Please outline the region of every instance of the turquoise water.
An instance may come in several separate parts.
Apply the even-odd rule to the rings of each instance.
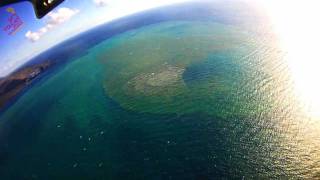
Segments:
[[[90,50],[86,56],[73,60],[53,75],[44,78],[26,93],[1,116],[0,129],[1,135],[0,174],[5,179],[189,179],[243,178],[247,179],[268,178],[317,178],[316,168],[318,151],[311,153],[305,150],[315,149],[314,144],[304,143],[307,137],[299,135],[302,126],[299,121],[293,121],[298,110],[290,91],[286,91],[290,86],[286,82],[291,82],[284,65],[281,61],[281,52],[270,43],[261,42],[259,38],[246,30],[235,26],[209,22],[198,22],[173,21],[144,27],[121,34],[103,42]]]

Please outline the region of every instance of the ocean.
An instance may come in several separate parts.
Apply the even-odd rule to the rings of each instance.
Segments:
[[[64,62],[51,73],[43,77],[14,102],[0,117],[0,169],[1,179],[172,179],[260,179],[315,178],[319,177],[319,151],[318,124],[301,111],[302,104],[296,99],[292,89],[292,81],[286,62],[282,59],[285,53],[276,44],[276,40],[265,33],[270,29],[254,29],[250,23],[259,23],[258,19],[245,21],[247,13],[243,16],[245,23],[235,19],[230,10],[220,15],[215,14],[226,7],[233,9],[227,5],[216,12],[207,6],[197,4],[172,7],[155,10],[134,16],[136,23],[128,24],[129,19],[122,19],[112,23],[119,25],[117,31],[105,25],[76,37],[69,41],[76,43],[79,36],[88,38],[78,42],[82,53],[62,56]],[[206,18],[205,13],[195,16],[199,10],[207,9],[211,15]],[[177,13],[165,16],[163,12]],[[180,7],[180,14],[174,10]]]

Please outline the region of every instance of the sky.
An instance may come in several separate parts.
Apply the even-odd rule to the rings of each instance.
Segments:
[[[66,40],[80,33],[90,29],[98,25],[138,12],[153,8],[178,3],[190,0],[104,0],[66,0],[51,12],[41,19],[36,19],[31,3],[27,2],[18,3],[0,8],[0,77],[3,77],[9,74],[27,62],[34,57],[57,44]],[[5,31],[5,27],[9,24],[8,19],[12,14],[7,11],[8,8],[13,8],[16,15],[18,15],[23,24],[21,26],[14,34],[9,35],[8,31]]]

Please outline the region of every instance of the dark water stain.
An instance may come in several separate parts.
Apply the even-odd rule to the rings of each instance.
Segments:
[[[189,86],[191,86],[196,82],[207,81],[211,79],[222,78],[222,76],[225,80],[230,79],[234,79],[229,77],[231,77],[237,75],[239,76],[241,71],[240,67],[241,66],[234,63],[232,57],[229,56],[228,53],[222,53],[221,52],[214,54],[210,54],[207,59],[197,61],[197,62],[192,64],[188,66],[183,74],[183,79],[185,83]]]

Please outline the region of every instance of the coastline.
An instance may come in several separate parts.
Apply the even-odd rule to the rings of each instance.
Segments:
[[[11,74],[6,77],[0,79],[0,110],[2,110],[12,101],[28,87],[40,76],[50,68],[54,63],[48,60],[38,64],[24,67]]]

